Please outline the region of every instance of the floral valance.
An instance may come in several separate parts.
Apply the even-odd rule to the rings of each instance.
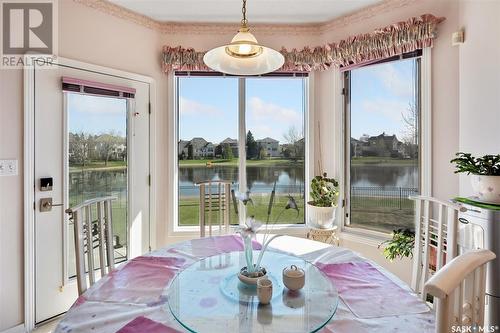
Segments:
[[[385,58],[433,46],[433,41],[437,34],[437,25],[445,19],[441,17],[436,17],[430,14],[426,14],[419,17],[410,18],[406,21],[393,24],[382,29],[378,29],[371,33],[357,35],[338,42],[312,48],[307,46],[300,50],[294,49],[290,51],[282,47],[281,52],[285,58],[285,63],[280,71],[302,71],[325,70],[333,66],[338,67],[367,62]],[[163,67],[165,72],[172,71],[206,71],[210,70],[203,62],[203,57],[205,52],[197,51],[191,48],[165,46],[163,50]]]

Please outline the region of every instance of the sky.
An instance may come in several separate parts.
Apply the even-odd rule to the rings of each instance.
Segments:
[[[73,133],[78,133],[82,132],[94,135],[113,132],[118,135],[122,136],[126,136],[127,112],[127,103],[125,99],[112,98],[74,93],[68,93],[67,107],[68,109],[68,123],[69,131]]]
[[[351,137],[358,138],[365,134],[373,136],[384,132],[389,135],[396,134],[401,141],[405,129],[402,123],[402,114],[407,112],[408,106],[414,99],[414,81],[413,76],[415,59],[399,61],[359,68],[352,71],[351,82]],[[194,137],[202,137],[208,141],[218,143],[228,137],[237,139],[238,119],[238,79],[233,77],[180,77],[179,82],[179,139],[190,140]],[[284,135],[291,127],[295,127],[299,133],[303,133],[304,119],[303,102],[303,78],[252,78],[246,80],[246,126],[253,134],[255,139],[270,137],[285,142]],[[69,127],[71,132],[84,132],[95,134],[114,132],[124,136],[126,132],[126,100],[69,93],[68,97]]]
[[[406,114],[410,103],[414,103],[414,68],[416,60],[412,59],[398,61],[363,67],[351,71],[351,136],[358,139],[364,134],[372,136],[378,135],[384,132],[389,135],[396,134],[399,140],[405,135],[405,128],[403,125],[402,114]]]
[[[189,140],[195,137],[202,137],[208,141],[218,143],[228,137],[237,139],[238,133],[238,79],[231,77],[213,77],[209,78],[191,77],[189,78],[180,78],[179,99],[179,137],[183,140]],[[303,132],[304,115],[303,110],[303,78],[253,78],[246,80],[246,128],[252,132],[255,139],[262,139],[269,136],[284,143],[283,134],[287,132],[290,127],[294,126],[299,133]]]

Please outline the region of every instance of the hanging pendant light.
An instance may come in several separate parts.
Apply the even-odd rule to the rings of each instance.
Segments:
[[[246,0],[243,0],[243,5],[242,9],[243,17],[239,31],[233,38],[230,44],[215,48],[207,52],[204,56],[203,61],[210,68],[215,71],[233,75],[258,75],[268,73],[276,70],[283,66],[284,62],[284,58],[282,54],[277,51],[259,44],[254,36],[250,33],[246,16]]]

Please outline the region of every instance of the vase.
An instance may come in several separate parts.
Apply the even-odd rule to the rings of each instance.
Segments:
[[[308,225],[315,228],[328,229],[333,227],[334,222],[335,218],[336,206],[326,207],[321,207],[315,206],[310,202],[308,202]]]
[[[473,190],[473,199],[482,202],[494,204],[500,204],[500,176],[471,175],[471,182]]]
[[[238,275],[238,279],[243,283],[247,285],[255,286],[257,284],[257,280],[263,277],[267,276],[267,272],[265,268],[261,267],[252,272],[248,272],[248,270],[246,266],[239,271]]]

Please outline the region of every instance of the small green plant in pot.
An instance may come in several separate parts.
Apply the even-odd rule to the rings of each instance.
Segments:
[[[378,246],[383,248],[383,252],[385,257],[392,262],[395,259],[402,259],[406,257],[412,257],[415,239],[415,234],[412,230],[408,229],[399,229],[393,231],[391,235],[393,237],[390,239],[385,241]]]
[[[473,199],[482,202],[494,204],[500,204],[500,154],[496,155],[485,155],[481,157],[475,157],[468,153],[459,152],[455,155],[458,156],[450,161],[456,165],[456,169],[455,173],[467,173],[470,177],[473,190]]]
[[[320,228],[331,228],[333,225],[339,194],[339,183],[333,178],[328,178],[326,172],[321,176],[317,176],[312,179],[311,183],[310,196],[312,200],[308,202],[309,211],[308,218],[308,224],[313,227]]]

